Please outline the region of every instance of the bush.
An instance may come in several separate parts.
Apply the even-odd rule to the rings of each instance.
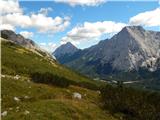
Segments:
[[[101,94],[103,105],[104,108],[108,110],[112,113],[122,113],[125,115],[124,119],[129,120],[158,120],[160,117],[160,94],[156,92],[145,91],[133,89],[134,88],[119,87],[115,87],[107,85],[106,87],[101,90]]]
[[[39,83],[43,83],[51,85],[53,85],[61,87],[68,87],[70,85],[70,81],[67,79],[63,77],[60,77],[56,75],[54,75],[51,73],[47,72],[43,73],[35,72],[36,73],[32,73],[31,76],[33,82]]]

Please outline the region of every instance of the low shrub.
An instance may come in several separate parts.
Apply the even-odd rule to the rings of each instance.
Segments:
[[[101,92],[101,96],[103,104],[103,107],[108,110],[112,113],[122,113],[125,115],[124,119],[127,120],[158,120],[160,117],[160,95],[158,92],[144,91],[131,88],[124,87],[120,86],[115,87],[107,85],[107,86],[102,89]]]
[[[70,85],[70,81],[67,79],[63,77],[60,77],[51,73],[47,72],[43,73],[37,72],[33,73],[32,72],[31,77],[33,82],[39,83],[43,83],[51,85],[53,85],[61,87],[68,87]]]

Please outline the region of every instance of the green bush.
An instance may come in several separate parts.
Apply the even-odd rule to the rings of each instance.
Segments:
[[[51,85],[53,85],[61,87],[68,87],[70,85],[70,81],[67,79],[63,77],[60,77],[56,75],[54,75],[51,73],[47,72],[43,73],[35,72],[36,73],[32,73],[31,76],[33,82],[39,83],[43,83]]]
[[[101,92],[101,96],[103,104],[103,107],[108,110],[112,113],[123,113],[124,115],[124,119],[127,120],[158,120],[160,117],[160,95],[158,92],[144,91],[131,88],[121,87],[115,87],[107,85],[107,86],[102,89]]]

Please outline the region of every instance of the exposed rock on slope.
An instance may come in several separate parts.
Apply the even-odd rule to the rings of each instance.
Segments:
[[[1,37],[5,39],[13,42],[26,48],[29,49],[34,52],[40,55],[41,56],[46,56],[52,59],[53,57],[47,52],[43,50],[33,41],[29,39],[24,38],[22,35],[18,34],[17,34],[14,32],[10,30],[1,30]]]
[[[36,49],[39,47],[35,44],[35,42],[29,39],[24,38],[22,35],[18,34],[17,34],[14,32],[10,30],[2,30],[1,33],[1,37],[5,39],[10,40],[16,43],[17,44],[27,48]]]
[[[158,60],[160,57],[160,32],[149,31],[145,30],[140,26],[127,26],[122,29],[119,33],[115,35],[110,39],[105,40],[100,42],[96,45],[91,47],[75,53],[71,56],[70,57],[69,61],[65,61],[65,63],[64,64],[83,73],[87,75],[96,77],[97,76],[99,77],[106,76],[109,74],[113,74],[119,72],[139,71],[139,69],[143,67],[144,68],[150,71],[156,71],[158,68]],[[78,58],[77,56],[76,54],[78,54]],[[77,57],[72,57],[75,56]]]

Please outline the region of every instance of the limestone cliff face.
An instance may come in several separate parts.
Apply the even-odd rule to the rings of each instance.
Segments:
[[[123,28],[120,32],[115,35],[110,39],[104,40],[98,43],[98,44],[86,49],[76,52],[71,56],[68,56],[73,59],[70,59],[64,63],[66,65],[85,74],[92,75],[97,74],[99,77],[103,74],[107,74],[112,73],[116,71],[130,71],[134,70],[138,71],[141,67],[148,69],[150,71],[154,71],[158,69],[160,56],[160,32],[150,31],[148,31],[144,29],[140,26],[128,26]]]

